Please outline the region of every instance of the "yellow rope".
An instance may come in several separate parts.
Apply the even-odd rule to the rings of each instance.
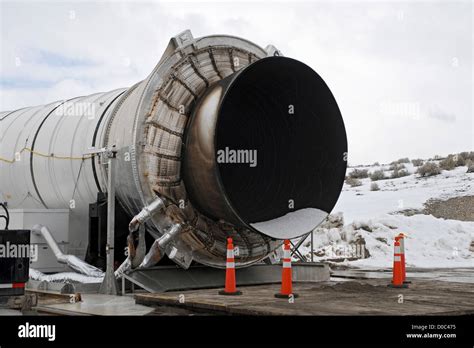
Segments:
[[[70,160],[81,160],[88,159],[94,157],[94,154],[89,155],[85,155],[81,157],[62,156],[51,154],[47,154],[41,153],[25,147],[18,153],[20,154],[26,151],[38,156],[42,157],[55,159]],[[16,161],[15,159],[11,160],[4,158],[0,157],[0,161],[2,161],[11,164],[15,163]]]

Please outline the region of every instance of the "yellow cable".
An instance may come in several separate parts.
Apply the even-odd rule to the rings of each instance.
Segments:
[[[42,157],[55,159],[74,160],[81,160],[88,159],[94,157],[94,154],[89,155],[85,155],[81,157],[61,156],[56,155],[52,155],[41,153],[25,147],[21,150],[20,150],[19,154],[24,153],[22,152],[27,151],[35,155]],[[11,164],[15,163],[16,161],[15,159],[11,160],[4,158],[0,157],[0,161],[2,161]]]
[[[0,157],[0,161],[1,161],[11,164],[15,162],[16,161],[13,161]]]

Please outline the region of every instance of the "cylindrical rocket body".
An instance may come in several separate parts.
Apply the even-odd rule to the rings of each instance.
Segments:
[[[149,76],[132,87],[0,114],[0,199],[8,202],[10,208],[70,209],[70,252],[83,257],[87,245],[89,204],[95,201],[98,193],[107,189],[107,166],[94,151],[115,145],[117,152],[116,195],[119,203],[131,218],[158,196],[166,202],[166,209],[147,223],[147,230],[157,238],[170,226],[177,222],[185,227],[167,251],[179,265],[187,268],[192,260],[214,267],[225,267],[226,239],[231,236],[239,250],[235,257],[237,267],[249,265],[266,257],[282,243],[280,239],[300,236],[308,232],[323,220],[335,204],[341,189],[346,167],[347,145],[342,119],[332,94],[317,74],[283,58],[274,63],[262,64],[256,73],[245,73],[246,68],[265,57],[279,54],[271,45],[265,50],[243,39],[227,36],[210,36],[196,39],[187,31],[172,39],[162,58]],[[217,152],[233,145],[242,147],[246,144],[253,148],[239,150],[258,150],[258,165],[262,165],[255,181],[246,189],[233,174],[230,164],[216,164]],[[245,132],[246,125],[233,122],[230,118],[237,116],[225,111],[226,120],[217,122],[224,110],[204,107],[209,92],[222,81],[232,81],[232,93],[219,96],[215,106],[237,104],[242,97],[242,122],[249,122],[255,129],[247,129],[251,136],[243,143],[234,140],[229,127],[235,128],[235,132]],[[259,87],[279,96],[273,99],[260,90],[257,98],[236,93],[236,86],[256,78],[266,81]],[[265,69],[273,64],[281,71],[286,66],[297,73],[297,77],[275,71],[276,87],[272,90],[271,77]],[[260,107],[265,115],[261,121],[276,124],[263,134],[259,143],[259,122],[250,120],[248,115],[258,118]],[[304,88],[303,74],[310,74],[309,81],[315,99],[310,102],[311,91],[290,91],[296,88]],[[252,165],[234,172],[244,180],[252,181]],[[272,115],[283,112],[297,118],[286,122],[283,115],[272,121]],[[212,147],[210,157],[204,156],[200,144]],[[288,151],[283,151],[275,136],[287,142]],[[307,221],[302,225],[284,216],[291,216]],[[320,135],[321,141],[301,140]],[[215,182],[219,187],[203,187],[208,182]],[[282,152],[280,162],[277,154],[270,155],[273,150]],[[257,208],[260,198],[267,208]],[[213,180],[205,180],[206,175],[215,175]],[[296,165],[304,161],[315,165]],[[253,105],[258,98],[263,105]],[[286,179],[286,175],[294,175],[294,179]],[[219,197],[219,204],[211,198]],[[293,135],[297,141],[291,145]],[[289,128],[283,132],[277,129]]]

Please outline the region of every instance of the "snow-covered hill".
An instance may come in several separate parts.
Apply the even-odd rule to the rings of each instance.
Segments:
[[[432,198],[443,200],[454,197],[465,196],[474,196],[474,173],[466,173],[467,169],[464,165],[448,171],[443,170],[439,175],[422,178],[415,174],[416,168],[410,163],[405,166],[410,175],[404,177],[376,181],[379,187],[379,191],[371,191],[370,187],[372,183],[370,178],[360,179],[361,186],[352,187],[345,184],[339,200],[333,211],[333,223],[325,223],[313,232],[314,242],[315,260],[323,260],[346,259],[343,263],[348,265],[380,268],[391,267],[393,258],[393,239],[400,231],[409,235],[406,241],[406,258],[408,267],[474,267],[474,252],[470,244],[474,239],[474,222],[444,219],[422,214],[423,203]],[[357,167],[357,169],[368,169],[369,173],[381,169],[390,177],[389,165],[377,166]],[[299,250],[310,258],[309,237]],[[366,253],[361,255],[361,247],[365,243]],[[366,258],[352,260],[361,256]],[[354,169],[349,167],[348,174]]]

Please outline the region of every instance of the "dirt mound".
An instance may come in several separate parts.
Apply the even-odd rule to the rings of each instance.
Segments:
[[[455,220],[468,221],[474,221],[474,196],[464,196],[460,197],[457,197],[446,200],[431,199],[424,203],[425,207],[422,213],[432,215],[438,218],[451,219]]]

